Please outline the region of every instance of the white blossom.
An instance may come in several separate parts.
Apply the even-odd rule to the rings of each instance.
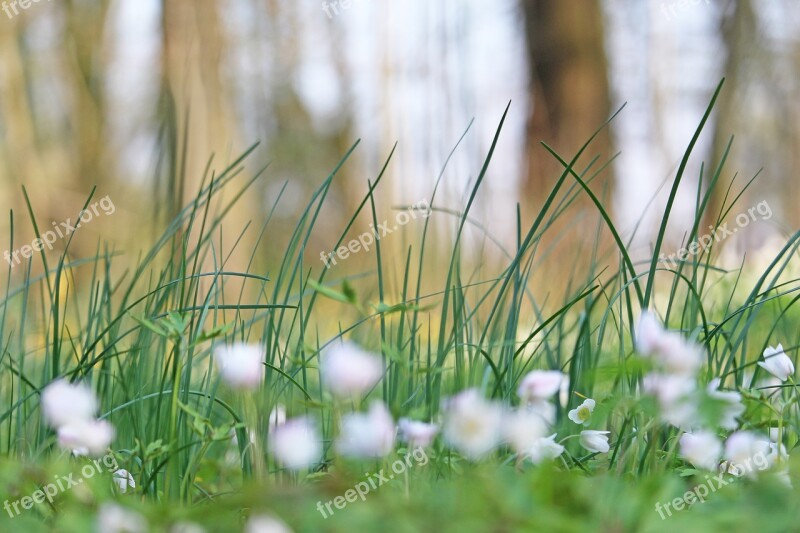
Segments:
[[[585,430],[580,433],[580,444],[586,449],[591,452],[602,453],[607,453],[610,448],[608,441],[608,437],[609,431]]]
[[[255,389],[263,383],[264,371],[264,351],[261,346],[241,343],[236,343],[230,346],[217,346],[215,353],[215,360],[222,378],[228,385],[236,389],[249,390]]]
[[[96,414],[99,406],[94,392],[87,386],[83,384],[72,384],[62,378],[49,384],[43,391],[41,397],[41,407],[45,420],[54,428],[73,423],[91,421]]]
[[[795,370],[793,362],[784,351],[782,345],[778,344],[776,348],[770,346],[765,349],[763,353],[764,361],[756,364],[784,383],[789,377],[794,375]]]
[[[368,392],[377,384],[384,372],[383,365],[379,357],[363,350],[352,342],[345,342],[327,348],[321,356],[320,370],[322,382],[331,392],[335,396],[343,398],[351,398],[360,396]]]
[[[336,451],[344,456],[363,459],[383,457],[391,451],[394,445],[395,429],[391,414],[383,403],[376,401],[371,404],[367,413],[350,413],[343,417],[340,436],[336,442]]]
[[[471,459],[477,459],[489,452],[500,443],[503,417],[503,408],[498,404],[485,400],[476,389],[469,389],[447,400],[444,407],[445,421],[443,431],[443,436],[446,442],[465,456]]]
[[[702,430],[692,433],[684,433],[680,439],[680,455],[695,466],[707,470],[715,470],[718,466],[723,447],[721,441],[714,433]]]
[[[270,435],[270,445],[272,454],[281,465],[287,468],[296,470],[308,467],[318,462],[322,453],[322,447],[321,438],[315,426],[311,420],[305,417],[298,417],[287,421],[273,429]]]

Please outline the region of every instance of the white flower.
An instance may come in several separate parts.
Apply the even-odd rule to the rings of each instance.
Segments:
[[[521,454],[527,453],[537,441],[545,436],[548,430],[547,424],[538,414],[523,407],[507,414],[504,418],[503,423],[503,432],[505,439],[516,453]]]
[[[269,417],[268,425],[269,429],[269,433],[271,434],[273,430],[282,425],[286,422],[286,410],[285,406],[281,404],[277,404],[271,411]]]
[[[781,344],[775,348],[768,346],[763,353],[764,362],[758,362],[758,365],[777,378],[782,382],[786,381],[788,377],[793,375],[795,371],[794,365],[792,361],[785,353]]]
[[[555,442],[556,433],[550,436],[537,439],[529,449],[527,455],[534,464],[539,464],[545,461],[554,459],[560,456],[564,452],[564,447],[560,444]]]
[[[756,387],[761,394],[765,397],[773,396],[773,394],[782,390],[782,382],[779,378],[770,375],[766,376],[761,375],[756,383]]]
[[[754,463],[767,461],[770,454],[770,440],[762,438],[749,431],[739,431],[730,435],[725,443],[725,457],[729,464],[729,469],[736,469],[735,475],[739,475],[746,474],[752,477],[755,473]]]
[[[245,533],[292,533],[292,530],[283,522],[271,516],[263,515],[250,517],[245,529]]]
[[[439,431],[438,425],[403,418],[398,421],[398,428],[401,440],[405,441],[413,448],[421,447],[423,448],[429,446]]]
[[[556,406],[552,403],[546,400],[534,400],[525,406],[528,411],[535,414],[541,418],[546,424],[551,425],[555,424],[556,416]]]
[[[360,396],[368,392],[377,384],[384,372],[383,364],[377,356],[363,350],[352,342],[344,342],[343,344],[330,347],[321,355],[320,372],[323,383],[335,397],[350,398]]]
[[[639,353],[646,356],[651,355],[660,343],[665,331],[655,314],[645,309],[642,313],[637,324],[636,331],[636,348]]]
[[[643,391],[648,394],[653,395],[657,400],[662,409],[669,407],[691,395],[696,388],[696,382],[694,379],[679,375],[664,374],[656,373],[649,373],[643,377]]]
[[[655,397],[659,405],[662,418],[667,422],[677,427],[690,427],[696,424],[697,412],[697,406],[693,393],[696,387],[696,382],[694,378],[680,375],[667,375],[655,373],[650,373],[643,378],[643,391]]]
[[[576,424],[588,425],[596,403],[594,399],[586,398],[583,403],[576,408],[569,411],[568,418]]]
[[[690,376],[695,374],[703,364],[704,352],[701,347],[689,341],[678,333],[666,330],[657,319],[654,314],[648,311],[644,311],[641,316],[637,325],[636,347],[638,352],[645,357],[652,357],[664,372]]]
[[[720,378],[715,378],[709,384],[707,388],[707,394],[713,399],[723,403],[723,412],[719,423],[720,427],[729,430],[733,430],[738,427],[738,423],[736,419],[744,413],[745,407],[742,402],[742,396],[738,392],[732,391],[721,391],[717,390],[720,384]]]
[[[308,467],[319,461],[322,451],[321,439],[314,424],[307,417],[300,417],[289,420],[273,429],[270,438],[271,450],[277,461],[286,468],[296,470]]]
[[[722,453],[722,444],[716,435],[708,431],[698,431],[693,433],[684,433],[680,439],[680,452],[682,456],[696,467],[708,470],[713,470],[717,468],[719,463],[719,459]]]
[[[97,531],[104,533],[145,533],[147,530],[147,523],[144,517],[137,512],[123,507],[113,503],[103,503],[98,511],[97,520]]]
[[[523,379],[518,389],[518,395],[523,401],[528,403],[551,398],[555,394],[560,391],[562,383],[567,378],[561,371],[548,371],[536,370],[527,374]]]
[[[136,484],[133,477],[131,473],[124,469],[117,469],[113,474],[113,480],[116,485],[121,493],[126,493],[128,488],[135,488]]]
[[[603,453],[607,453],[610,449],[607,435],[611,432],[607,431],[585,430],[580,433],[580,444],[590,452]]]
[[[229,386],[237,389],[250,390],[255,389],[263,382],[264,372],[264,351],[261,346],[241,343],[235,343],[230,346],[217,346],[215,353],[215,360],[222,378]]]
[[[86,422],[78,422],[60,427],[57,432],[59,446],[67,450],[78,449],[86,450],[89,455],[100,455],[106,451],[114,437],[115,432],[113,426],[108,422],[104,420],[98,420]]]
[[[501,437],[503,414],[503,408],[494,402],[489,402],[482,397],[476,389],[469,389],[447,400],[444,405],[445,419],[443,434],[445,441],[465,456],[471,459],[478,459],[498,445]]]
[[[388,454],[394,446],[395,428],[391,415],[384,404],[376,401],[371,404],[367,414],[357,413],[348,414],[343,417],[341,428],[341,433],[336,443],[336,450],[342,455],[357,458],[379,458]]]
[[[659,347],[659,351],[656,355],[660,364],[665,371],[675,374],[694,376],[703,364],[705,358],[705,354],[703,348],[694,343],[689,341],[679,334],[674,332],[667,332]]]
[[[43,391],[41,397],[41,407],[45,419],[51,427],[56,428],[67,424],[92,420],[98,409],[98,404],[95,394],[88,386],[81,384],[71,384],[62,378],[49,384]]]

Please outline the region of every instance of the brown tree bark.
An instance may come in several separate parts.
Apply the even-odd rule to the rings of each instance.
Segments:
[[[524,16],[528,59],[530,67],[529,90],[531,101],[527,129],[526,172],[522,191],[527,200],[535,205],[542,201],[563,170],[562,166],[539,145],[543,140],[568,161],[588,138],[607,118],[610,112],[610,99],[604,37],[604,26],[600,0],[520,0]],[[610,157],[610,136],[606,130],[595,141],[579,163],[587,163],[595,155],[600,154],[603,159]],[[603,181],[608,180],[610,175],[609,168]]]

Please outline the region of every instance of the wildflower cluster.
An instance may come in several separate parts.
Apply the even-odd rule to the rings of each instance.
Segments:
[[[99,406],[96,396],[91,389],[83,384],[72,384],[62,379],[53,382],[43,390],[41,400],[42,413],[47,423],[57,431],[58,443],[62,448],[73,451],[74,455],[85,455],[100,456],[107,450],[115,434],[114,428],[108,421],[95,419]]]
[[[742,394],[738,391],[721,390],[722,379],[716,376],[703,389],[699,385],[705,354],[703,348],[676,332],[665,329],[652,312],[644,311],[637,325],[636,347],[641,356],[652,363],[652,371],[643,377],[643,391],[656,399],[663,421],[682,430],[679,441],[680,455],[698,469],[736,474],[746,472],[751,478],[759,471],[747,466],[756,458],[765,457],[767,467],[779,466],[778,473],[788,482],[786,464],[787,454],[780,425],[766,436],[753,429],[743,429],[741,418],[745,411]],[[776,348],[768,347],[763,354],[763,361],[758,362],[758,366],[770,375],[755,386],[751,378],[749,394],[759,396],[758,388],[768,389],[775,388],[792,377],[795,371],[793,363],[780,344]],[[702,404],[713,404],[717,415],[712,421],[703,416]],[[779,394],[772,392],[766,400],[780,404]],[[772,406],[779,415],[782,408]],[[721,435],[728,435],[723,444]]]

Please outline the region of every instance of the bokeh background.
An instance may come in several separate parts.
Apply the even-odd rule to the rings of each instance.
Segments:
[[[0,210],[13,214],[15,242],[31,242],[32,231],[21,187],[25,185],[39,222],[62,221],[77,214],[94,185],[97,198],[109,195],[117,208],[113,216],[85,226],[70,248],[72,255],[91,255],[102,238],[130,247],[159,229],[197,192],[207,168],[218,171],[256,141],[261,143],[248,161],[243,180],[269,162],[271,166],[242,200],[225,230],[235,237],[249,220],[261,220],[285,186],[266,241],[283,238],[313,191],[358,138],[361,144],[335,181],[322,227],[315,232],[314,257],[339,233],[396,143],[397,149],[377,196],[385,209],[427,198],[450,150],[475,119],[445,173],[436,206],[460,211],[478,174],[505,106],[512,103],[493,161],[472,214],[501,244],[514,247],[517,203],[524,218],[530,220],[559,175],[559,167],[539,144],[543,140],[569,159],[605,118],[627,101],[627,106],[581,161],[621,154],[592,188],[604,198],[625,238],[645,254],[663,213],[667,194],[682,154],[721,76],[727,78],[725,89],[692,158],[670,227],[670,246],[678,248],[692,218],[702,161],[716,163],[731,135],[736,137],[716,201],[718,209],[731,178],[737,191],[760,170],[760,176],[741,200],[742,210],[766,200],[776,216],[752,225],[724,245],[735,265],[744,252],[774,251],[800,221],[800,125],[800,10],[795,0],[339,0],[335,2],[315,0],[20,0],[0,11]],[[594,236],[598,212],[586,201],[572,207],[564,233],[577,239]],[[0,217],[1,239],[8,244],[12,217]],[[258,233],[252,228],[242,242],[255,241]]]

